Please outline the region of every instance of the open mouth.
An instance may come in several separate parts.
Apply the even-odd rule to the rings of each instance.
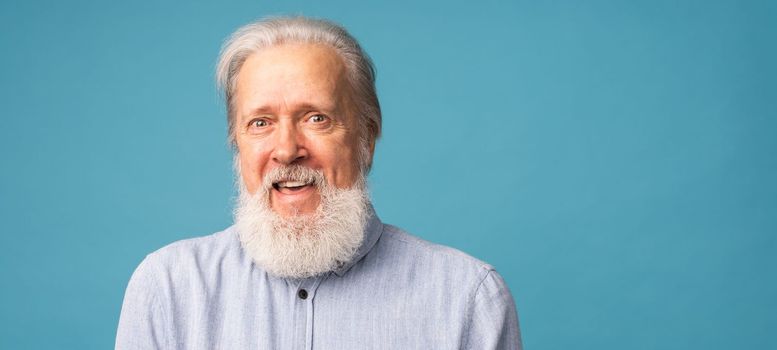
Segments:
[[[284,181],[273,182],[272,187],[276,190],[284,194],[292,194],[300,192],[312,186],[313,186],[313,182],[295,181],[288,180]]]

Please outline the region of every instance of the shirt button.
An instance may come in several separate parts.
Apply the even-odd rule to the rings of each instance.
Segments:
[[[308,295],[308,292],[304,289],[300,289],[298,292],[298,296],[299,298],[304,300],[307,299]]]

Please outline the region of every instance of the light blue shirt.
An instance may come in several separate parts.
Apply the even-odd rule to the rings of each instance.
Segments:
[[[116,349],[522,349],[515,304],[503,280],[491,266],[454,249],[426,242],[392,226],[381,223],[373,211],[362,246],[351,262],[328,274],[301,280],[277,278],[263,271],[244,252],[234,226],[212,235],[173,243],[147,256],[132,275],[125,294],[116,339]]]

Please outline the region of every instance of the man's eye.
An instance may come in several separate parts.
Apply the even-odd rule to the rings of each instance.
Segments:
[[[253,127],[258,128],[264,127],[268,125],[267,121],[262,119],[255,119],[250,122],[249,127]]]
[[[323,115],[319,114],[317,114],[312,116],[308,119],[310,122],[317,123],[325,122],[327,119],[327,117]]]

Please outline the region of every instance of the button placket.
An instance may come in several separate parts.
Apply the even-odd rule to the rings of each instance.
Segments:
[[[304,322],[305,326],[304,337],[304,349],[311,350],[312,348],[313,336],[313,318],[314,306],[313,301],[317,290],[321,283],[326,277],[326,275],[301,281],[297,287],[296,298],[297,310],[300,310],[299,315],[304,315]]]

